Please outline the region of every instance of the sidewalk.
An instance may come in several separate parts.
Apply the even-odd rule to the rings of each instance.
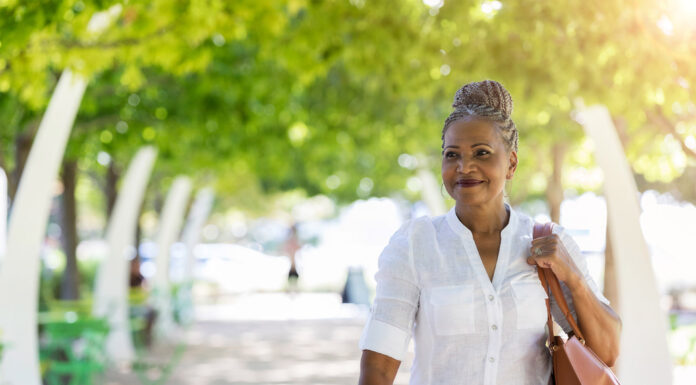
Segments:
[[[356,385],[358,380],[360,354],[358,342],[368,309],[341,304],[338,294],[320,293],[303,293],[292,297],[282,293],[237,295],[215,304],[197,306],[196,313],[197,322],[187,331],[179,334],[186,346],[183,354],[165,385],[249,385],[253,384],[286,385]],[[102,384],[111,385],[136,385],[143,384],[135,373],[111,368]],[[167,363],[173,355],[175,343],[171,341],[161,342],[146,359],[151,362]],[[674,385],[691,385],[696,383],[696,367],[676,367]],[[395,385],[406,385],[412,356],[410,352],[401,367],[395,381]],[[153,370],[153,378],[159,374]]]
[[[326,384],[355,385],[358,379],[360,354],[358,342],[365,319],[366,309],[341,304],[339,295],[333,294],[303,293],[293,297],[279,293],[238,296],[219,304],[197,307],[197,322],[182,337],[187,347],[166,385],[203,385],[260,384],[315,385]],[[134,373],[111,369],[104,384],[111,385],[142,384]],[[166,362],[173,353],[173,346],[162,345],[146,359]],[[408,365],[403,364],[395,384],[408,384]]]

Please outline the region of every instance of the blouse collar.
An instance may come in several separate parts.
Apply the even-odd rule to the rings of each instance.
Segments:
[[[473,235],[469,229],[461,223],[457,216],[455,211],[455,207],[452,207],[446,215],[447,221],[450,227],[453,231],[461,236],[465,236],[469,238],[473,238]],[[508,222],[501,232],[501,237],[510,233],[514,231],[517,226],[517,214],[508,203],[504,203],[507,210],[510,214],[510,217]]]

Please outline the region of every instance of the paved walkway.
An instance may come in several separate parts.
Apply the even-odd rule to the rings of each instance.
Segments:
[[[187,347],[166,383],[172,385],[284,384],[293,385],[358,384],[360,351],[357,346],[367,310],[349,305],[341,305],[339,296],[334,294],[301,294],[293,297],[283,294],[257,294],[234,297],[222,303],[197,307],[197,321],[188,331],[178,334]],[[139,384],[143,383],[135,374],[126,370],[111,369],[104,384],[111,385]],[[167,362],[173,354],[173,340],[161,343],[146,359],[152,362]],[[408,384],[408,365],[404,364],[400,370],[396,384]],[[155,379],[160,373],[153,369],[150,374]]]
[[[185,349],[168,380],[157,385],[245,385],[249,384],[288,385],[356,385],[359,374],[359,358],[358,341],[366,316],[366,309],[340,303],[340,297],[335,294],[304,293],[292,297],[281,293],[243,295],[222,299],[216,303],[197,307],[197,321],[189,330],[178,333],[168,341],[161,341],[146,357],[146,362],[164,364],[172,359],[177,338],[185,345]],[[102,384],[111,385],[131,385],[148,384],[127,369],[111,368]],[[675,368],[675,385],[696,385],[696,366]],[[408,372],[413,353],[409,353],[397,376],[395,384],[404,385],[408,383]],[[159,370],[153,369],[149,373],[152,378],[160,376]]]

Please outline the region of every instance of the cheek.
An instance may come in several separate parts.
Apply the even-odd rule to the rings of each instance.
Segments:
[[[454,167],[453,167],[449,164],[443,160],[441,168],[441,174],[443,181],[451,177],[454,171]]]

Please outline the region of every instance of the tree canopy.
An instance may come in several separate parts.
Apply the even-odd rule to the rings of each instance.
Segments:
[[[253,192],[269,192],[300,188],[311,194],[324,193],[341,200],[400,192],[409,195],[403,183],[414,172],[398,163],[401,154],[425,155],[434,171],[439,165],[440,130],[455,90],[465,82],[490,78],[501,81],[514,96],[516,121],[521,134],[519,179],[532,183],[512,183],[510,195],[518,201],[545,191],[545,177],[551,173],[550,147],[558,142],[569,146],[567,161],[578,167],[591,167],[581,129],[571,116],[577,102],[606,104],[614,116],[634,171],[649,181],[668,182],[680,176],[696,158],[696,108],[692,100],[696,71],[691,64],[696,53],[696,30],[686,18],[688,11],[681,2],[607,1],[554,3],[511,1],[427,1],[370,2],[362,0],[286,1],[63,1],[44,3],[5,2],[0,7],[0,107],[4,163],[12,168],[15,137],[36,125],[60,71],[68,67],[90,79],[66,156],[92,160],[102,151],[123,166],[141,144],[156,144],[160,151],[155,176],[167,180],[181,172],[203,181],[215,181],[222,194],[242,198]],[[113,20],[100,32],[89,27],[98,11],[107,12]]]

